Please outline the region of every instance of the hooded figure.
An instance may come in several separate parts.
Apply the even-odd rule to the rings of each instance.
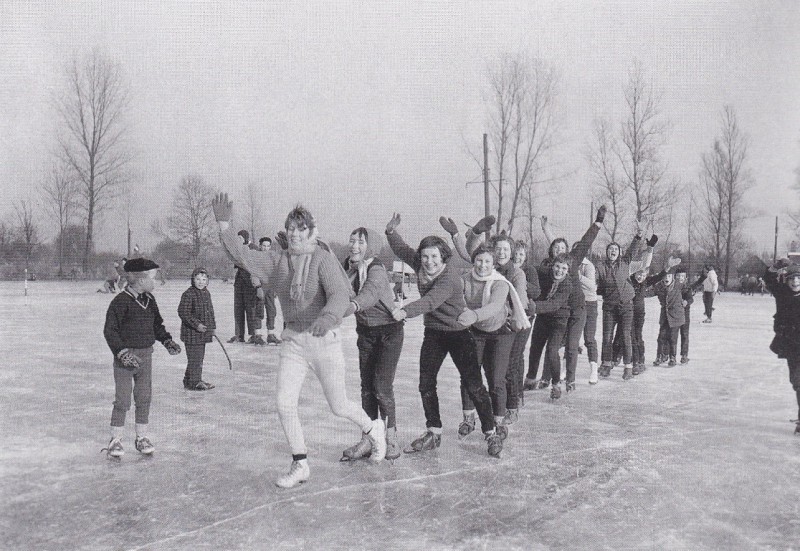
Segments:
[[[198,267],[191,274],[190,286],[182,295],[178,309],[178,313],[181,320],[181,326],[180,339],[187,344],[199,344],[211,342],[216,327],[214,310],[210,293],[207,287],[208,283],[208,274],[205,268]]]

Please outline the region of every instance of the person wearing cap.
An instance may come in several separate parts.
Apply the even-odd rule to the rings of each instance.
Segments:
[[[155,451],[147,433],[152,392],[152,345],[158,339],[172,356],[181,353],[181,347],[173,339],[165,327],[155,299],[152,293],[158,264],[146,258],[135,258],[125,262],[124,269],[128,285],[124,291],[115,296],[108,307],[104,329],[104,337],[114,357],[113,370],[115,385],[115,398],[111,418],[111,440],[104,450],[110,458],[120,458],[124,453],[121,441],[127,412],[131,405],[131,392],[135,403],[135,426],[136,432],[135,447],[141,454],[150,455]]]
[[[319,239],[315,218],[309,210],[300,205],[291,210],[285,221],[286,237],[281,246],[266,253],[247,248],[231,227],[233,204],[224,192],[213,198],[212,208],[220,230],[220,240],[235,262],[272,287],[284,308],[286,327],[283,332],[277,380],[277,412],[292,455],[289,472],[276,480],[275,484],[282,488],[291,488],[309,480],[310,474],[305,439],[298,412],[300,394],[309,369],[316,375],[333,414],[348,419],[369,436],[372,446],[371,461],[382,462],[386,453],[386,434],[383,419],[372,420],[358,404],[348,399],[346,390],[345,361],[342,348],[341,321],[349,309],[352,290],[344,270],[328,246]]]
[[[214,385],[202,380],[202,371],[206,344],[211,342],[216,328],[214,310],[211,295],[208,289],[209,279],[208,274],[205,268],[199,267],[192,272],[190,287],[182,294],[178,309],[178,314],[181,320],[180,340],[185,344],[187,360],[187,366],[184,376],[183,383],[185,390],[198,391],[204,391],[213,389]]]
[[[789,259],[780,259],[772,266],[768,268],[763,276],[767,289],[772,293],[776,304],[776,310],[773,327],[775,335],[769,349],[780,358],[787,360],[789,371],[789,379],[795,393],[798,406],[798,416],[794,433],[800,436],[800,265],[791,263]]]

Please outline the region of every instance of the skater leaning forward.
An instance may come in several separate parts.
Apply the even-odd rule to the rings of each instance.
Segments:
[[[424,315],[424,334],[420,355],[420,377],[419,388],[426,420],[426,431],[403,450],[407,453],[436,449],[441,443],[442,426],[437,389],[437,375],[446,356],[450,354],[459,372],[461,380],[474,404],[487,442],[489,455],[498,456],[502,448],[502,440],[495,430],[491,399],[483,382],[476,354],[474,339],[468,329],[457,320],[466,309],[462,280],[457,270],[447,264],[451,252],[445,241],[437,236],[428,236],[421,241],[416,251],[407,245],[400,235],[395,231],[400,222],[400,215],[396,213],[386,227],[386,232],[390,246],[397,257],[411,266],[417,273],[420,299],[392,312],[396,320]]]
[[[261,280],[268,282],[283,306],[286,327],[283,333],[277,384],[277,407],[280,420],[292,454],[292,462],[289,472],[275,480],[279,487],[290,488],[308,480],[310,475],[305,441],[298,413],[298,401],[309,367],[318,378],[332,412],[351,421],[369,436],[372,445],[371,459],[377,462],[384,458],[386,450],[385,425],[381,419],[372,420],[362,408],[347,398],[345,383],[345,363],[341,342],[340,323],[350,305],[351,289],[342,267],[326,245],[317,239],[318,233],[314,216],[302,206],[295,207],[286,217],[287,249],[271,250],[267,253],[252,250],[243,244],[230,225],[233,205],[226,194],[219,194],[212,202],[213,211],[219,224],[221,241],[236,263]]]
[[[191,286],[182,294],[178,309],[178,314],[181,320],[181,328],[180,339],[185,345],[187,360],[187,366],[184,376],[183,385],[186,390],[197,391],[204,391],[213,389],[214,385],[202,380],[202,371],[205,354],[205,347],[207,343],[211,342],[216,329],[216,325],[213,305],[208,287],[209,281],[208,274],[205,268],[199,267],[191,273]]]
[[[124,454],[122,439],[126,415],[131,405],[131,393],[135,403],[135,428],[136,432],[135,447],[141,454],[150,455],[155,451],[147,433],[152,392],[152,346],[156,340],[162,343],[172,356],[181,353],[181,346],[174,342],[164,326],[155,298],[152,294],[158,264],[144,258],[136,258],[126,262],[124,266],[127,288],[112,300],[107,311],[104,329],[104,337],[114,357],[113,370],[115,385],[115,397],[111,418],[111,439],[106,450],[109,457],[118,458]]]
[[[372,419],[384,419],[386,425],[387,459],[397,459],[401,453],[397,440],[394,390],[393,384],[404,338],[403,321],[397,321],[391,316],[395,307],[392,287],[385,267],[376,256],[380,251],[384,242],[383,236],[377,231],[360,227],[352,232],[349,239],[349,255],[345,262],[345,268],[355,294],[351,301],[351,311],[355,313],[361,384],[362,407]],[[371,455],[371,442],[367,434],[362,434],[362,440],[344,451],[342,460],[352,460]]]
[[[763,279],[768,290],[773,294],[776,305],[776,312],[774,316],[774,328],[775,336],[769,348],[780,358],[787,360],[789,371],[789,379],[795,393],[798,406],[798,418],[796,422],[795,434],[800,436],[800,265],[790,263],[789,259],[780,259],[771,267],[766,270]]]

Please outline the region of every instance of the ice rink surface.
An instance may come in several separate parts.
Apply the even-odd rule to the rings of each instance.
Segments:
[[[110,549],[707,549],[800,549],[800,438],[792,435],[797,407],[785,364],[768,351],[775,303],[770,296],[718,295],[713,324],[702,324],[702,303],[698,294],[692,313],[690,364],[669,369],[657,366],[631,381],[622,381],[620,367],[594,387],[587,385],[588,360],[579,358],[578,390],[553,403],[545,390],[529,392],[499,460],[487,456],[484,439],[475,433],[460,443],[455,434],[461,416],[457,372],[448,358],[439,376],[439,391],[445,428],[441,448],[377,465],[367,461],[340,463],[341,450],[359,439],[359,429],[331,415],[313,374],[307,379],[299,406],[309,448],[311,481],[293,490],[280,490],[272,481],[289,468],[290,458],[274,405],[278,348],[227,344],[234,365],[231,372],[217,343],[208,345],[203,378],[218,386],[210,392],[187,392],[181,387],[186,355],[172,357],[156,343],[150,430],[156,452],[151,458],[140,456],[133,447],[133,411],[129,413],[122,461],[111,461],[99,450],[106,445],[114,390],[110,352],[101,333],[110,295],[95,293],[100,283],[33,282],[26,299],[20,282],[0,282],[0,548],[25,550]],[[395,384],[399,435],[403,445],[423,431],[424,419],[417,388],[422,319],[407,322],[405,344]],[[217,315],[218,334],[224,340],[232,334],[232,287],[215,279],[210,286]],[[169,331],[178,338],[177,302],[188,282],[172,281],[154,291]],[[350,398],[360,400],[354,319],[343,324]],[[658,313],[657,299],[649,299],[645,331],[648,365],[653,361]]]

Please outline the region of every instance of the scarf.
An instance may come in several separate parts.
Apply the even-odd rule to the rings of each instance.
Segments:
[[[420,268],[418,274],[418,286],[423,285],[429,285],[437,278],[441,275],[447,266],[447,264],[443,262],[442,266],[435,274],[429,275],[425,272],[424,268]]]
[[[289,249],[289,266],[292,273],[292,277],[290,289],[290,298],[295,301],[301,301],[303,297],[304,289],[308,275],[311,258],[317,245],[317,240],[310,240],[304,247],[298,250]]]
[[[485,306],[489,303],[492,284],[496,281],[503,281],[509,286],[509,296],[511,300],[512,306],[510,314],[512,331],[518,331],[530,328],[531,325],[518,294],[516,290],[510,282],[501,274],[494,270],[487,276],[479,276],[473,268],[471,274],[472,280],[485,282],[481,302],[481,307]]]
[[[366,281],[368,273],[368,269],[375,258],[369,258],[356,263],[349,263],[347,274],[351,285],[355,292],[355,287],[354,283],[357,276],[358,280],[358,290],[360,291]]]

